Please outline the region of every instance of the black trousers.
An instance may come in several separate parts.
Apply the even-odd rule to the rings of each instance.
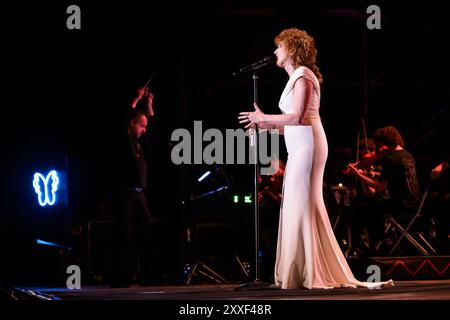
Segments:
[[[116,192],[113,196],[114,230],[114,240],[113,275],[113,284],[129,284],[131,281],[131,275],[139,269],[139,281],[144,282],[153,276],[152,259],[153,244],[151,216],[147,201],[144,192],[138,192],[134,190],[124,190]]]

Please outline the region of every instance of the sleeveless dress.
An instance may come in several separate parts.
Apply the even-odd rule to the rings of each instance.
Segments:
[[[323,198],[323,177],[328,151],[327,139],[319,117],[313,117],[311,126],[300,125],[284,127],[284,137],[288,156],[283,185],[283,199],[281,203],[274,280],[275,284],[283,289],[353,287],[361,287],[374,288],[393,285],[392,279],[386,282],[361,282],[355,279],[342,252],[334,235]],[[305,67],[298,67],[288,81],[280,99],[279,106],[282,112],[286,114],[293,113],[293,88],[296,80],[302,77],[312,82],[314,86],[314,94],[304,108],[311,108],[318,111],[320,103],[320,85],[317,78],[311,70]],[[308,114],[307,110],[303,110],[302,114]]]

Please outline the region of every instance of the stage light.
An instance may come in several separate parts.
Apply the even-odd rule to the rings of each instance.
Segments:
[[[58,190],[59,182],[59,178],[57,173],[55,170],[51,170],[45,178],[41,173],[36,172],[33,177],[33,186],[38,198],[39,205],[43,207],[47,205],[51,206],[56,203],[56,191]]]
[[[59,244],[54,243],[46,241],[40,239],[36,239],[36,243],[42,245],[54,247],[58,248],[65,249],[65,247]]]
[[[198,177],[198,182],[200,182],[205,179],[205,178],[211,174],[211,173],[212,172],[209,171],[205,172],[199,179]]]

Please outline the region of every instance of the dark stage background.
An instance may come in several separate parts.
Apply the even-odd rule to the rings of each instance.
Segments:
[[[322,92],[321,114],[330,149],[326,178],[328,186],[341,182],[339,172],[347,162],[353,160],[358,131],[362,136],[361,119],[365,117],[369,136],[378,127],[391,124],[398,127],[405,138],[406,146],[416,158],[422,186],[426,185],[430,169],[440,162],[449,140],[449,27],[447,13],[440,1],[430,1],[414,4],[408,1],[382,1],[354,1],[236,2],[200,4],[190,1],[182,3],[146,1],[41,1],[32,3],[17,3],[4,10],[4,75],[7,84],[2,112],[2,197],[0,219],[1,280],[24,284],[60,280],[62,265],[80,264],[88,280],[104,273],[103,261],[92,261],[95,257],[108,256],[108,231],[91,222],[110,220],[110,185],[114,175],[108,155],[112,130],[117,122],[120,108],[124,108],[135,88],[144,84],[152,72],[156,72],[150,86],[155,94],[154,104],[158,122],[153,134],[154,140],[151,190],[148,195],[153,213],[161,222],[161,256],[170,278],[177,278],[184,264],[203,258],[220,266],[228,263],[214,260],[214,255],[234,265],[231,255],[236,253],[244,260],[252,260],[252,204],[233,203],[233,195],[251,195],[254,169],[251,165],[220,166],[211,179],[200,185],[196,179],[210,167],[203,165],[174,166],[170,159],[172,131],[177,128],[192,128],[194,120],[203,120],[203,128],[238,128],[237,112],[251,109],[253,96],[251,74],[234,77],[231,73],[274,52],[273,38],[284,28],[295,27],[305,29],[315,37],[318,50],[318,62],[324,77]],[[66,172],[67,202],[45,211],[37,205],[31,184],[33,171],[56,167]],[[285,72],[273,66],[262,69],[259,74],[260,106],[266,113],[278,113],[278,99],[287,79]],[[381,30],[368,30],[366,9],[369,4],[379,4],[382,15]],[[81,7],[81,30],[68,30],[66,8],[73,3]],[[191,202],[181,202],[191,195],[198,195],[223,185],[227,177],[231,190]],[[200,220],[204,222],[191,243],[186,238],[186,227]],[[66,249],[36,246],[36,238],[62,244]],[[93,259],[91,250],[98,250]]]

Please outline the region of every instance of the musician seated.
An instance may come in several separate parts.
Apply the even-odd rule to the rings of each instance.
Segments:
[[[426,209],[429,219],[434,219],[436,226],[436,230],[429,230],[431,241],[435,242],[435,247],[439,254],[450,254],[450,240],[449,238],[450,232],[450,156],[432,169],[431,176],[433,180],[430,188],[429,201],[427,202]]]
[[[365,256],[372,255],[377,243],[382,239],[384,232],[384,216],[376,210],[377,204],[388,198],[386,192],[374,193],[376,192],[358,179],[350,188],[350,206],[345,210],[344,218],[350,228],[351,236],[347,243],[350,245],[349,254],[357,256]],[[354,168],[362,174],[376,181],[380,174],[380,167],[376,164],[379,156],[376,152],[376,146],[374,140],[370,138],[362,139],[358,142],[358,151],[357,162],[349,164],[343,171],[344,174],[349,174]]]
[[[371,197],[370,208],[370,214],[379,216],[390,215],[402,220],[402,222],[412,218],[417,211],[420,200],[420,194],[414,157],[409,152],[404,149],[404,141],[397,129],[392,126],[387,126],[376,130],[373,135],[379,157],[374,164],[379,175],[377,178],[372,177],[352,164],[349,165],[349,171],[359,179],[362,183]],[[371,245],[377,244],[374,250],[379,252],[380,248],[378,245],[384,239],[384,232],[380,227],[371,240]]]

